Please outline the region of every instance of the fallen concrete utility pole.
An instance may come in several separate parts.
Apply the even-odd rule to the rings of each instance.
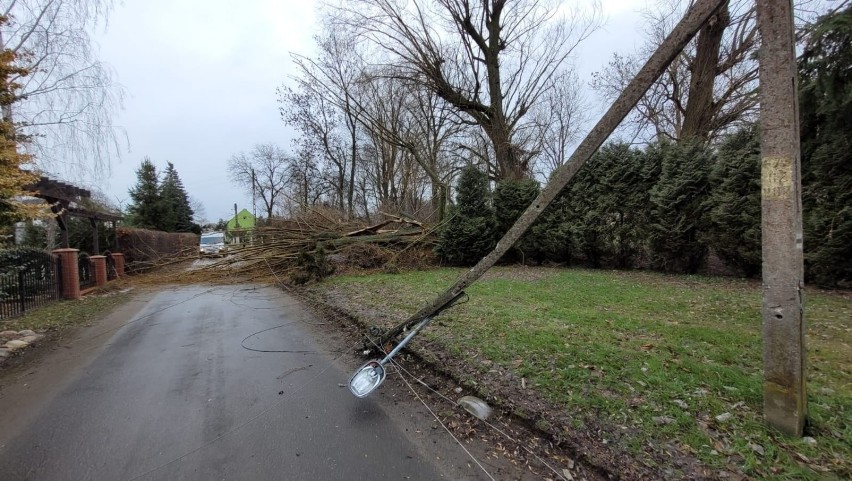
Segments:
[[[558,169],[551,180],[505,235],[499,240],[495,248],[464,275],[458,279],[456,283],[409,318],[383,334],[377,344],[383,346],[397,338],[401,333],[434,313],[487,272],[519,239],[587,161],[607,139],[661,74],[726,0],[699,0],[689,9],[684,17],[660,45],[578,147],[565,165]]]
[[[803,247],[798,94],[792,0],[757,0],[757,18],[761,39],[760,58],[760,88],[762,234],[763,318],[764,416],[767,423],[787,435],[801,437],[807,416],[805,325],[803,310]]]

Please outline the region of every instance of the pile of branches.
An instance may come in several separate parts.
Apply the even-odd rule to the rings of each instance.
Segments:
[[[254,229],[248,242],[239,246],[230,246],[230,255],[215,262],[190,269],[185,274],[197,281],[200,275],[212,280],[218,277],[239,277],[244,278],[273,277],[279,282],[299,284],[320,279],[339,269],[381,269],[393,271],[401,267],[409,267],[430,256],[424,252],[434,241],[435,230],[408,216],[383,213],[384,220],[369,225],[363,222],[342,220],[332,211],[314,209],[294,219],[270,221]]]

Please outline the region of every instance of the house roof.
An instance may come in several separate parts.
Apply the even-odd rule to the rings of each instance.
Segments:
[[[229,231],[237,229],[253,229],[256,224],[256,219],[247,209],[243,209],[239,212],[227,222],[227,230]]]

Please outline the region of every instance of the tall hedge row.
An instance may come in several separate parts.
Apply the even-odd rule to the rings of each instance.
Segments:
[[[760,146],[758,129],[752,126],[733,133],[715,148],[701,144],[663,142],[647,146],[644,150],[617,143],[605,145],[590,160],[502,261],[511,262],[578,264],[596,268],[647,268],[676,273],[706,272],[710,255],[724,263],[727,271],[750,277],[759,276],[761,267],[760,198]],[[451,264],[472,265],[493,248],[495,240],[504,234],[539,192],[539,185],[532,180],[499,182],[491,193],[485,174],[469,167],[461,176],[454,216],[440,235],[436,253]],[[806,273],[809,282],[827,286],[848,286],[851,258],[835,252],[852,246],[852,233],[838,229],[828,234],[805,237]],[[824,210],[805,211],[805,233],[817,232],[833,219],[842,218],[843,212]],[[826,181],[826,174],[809,170],[804,177],[806,182]],[[831,178],[831,182],[842,183],[849,180]],[[805,192],[814,192],[805,184]],[[806,199],[806,207],[815,201]]]
[[[121,227],[117,229],[116,235],[117,251],[124,253],[127,268],[131,271],[140,271],[152,267],[166,259],[173,259],[177,257],[198,256],[199,236],[193,233],[173,233],[143,229]]]

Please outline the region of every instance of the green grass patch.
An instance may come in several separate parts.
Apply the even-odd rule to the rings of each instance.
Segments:
[[[640,462],[649,463],[669,445],[693,455],[712,468],[737,470],[751,477],[779,479],[850,479],[852,446],[852,295],[810,290],[806,298],[810,424],[808,433],[817,444],[783,437],[767,428],[762,421],[762,378],[761,291],[758,283],[732,279],[664,275],[651,273],[505,267],[496,269],[469,289],[470,301],[449,311],[424,334],[443,343],[451,353],[479,364],[485,357],[526,378],[528,384],[579,421],[595,419],[621,435],[621,443]],[[388,314],[391,319],[402,319],[450,285],[463,271],[453,268],[392,275],[347,276],[330,279],[322,288],[339,290],[351,304]],[[731,418],[725,422],[716,419],[727,412]]]
[[[38,332],[58,331],[69,327],[86,325],[98,319],[113,309],[131,298],[132,292],[111,291],[103,294],[90,294],[78,300],[70,300],[58,301],[26,312],[22,315],[5,321],[0,321],[0,330],[13,330],[18,331],[28,329]]]

